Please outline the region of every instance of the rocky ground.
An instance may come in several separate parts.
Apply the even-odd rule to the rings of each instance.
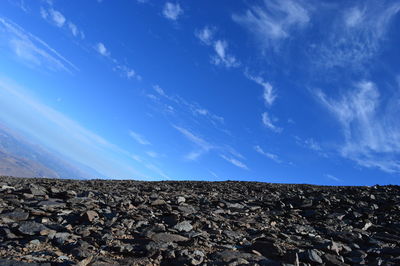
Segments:
[[[127,181],[83,181],[44,179],[28,179],[0,177],[0,265],[204,265],[400,265],[400,186],[350,187],[326,187],[306,185],[293,185],[247,182],[149,182]]]

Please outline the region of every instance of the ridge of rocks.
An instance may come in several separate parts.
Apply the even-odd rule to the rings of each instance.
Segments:
[[[175,265],[396,265],[400,265],[400,186],[344,187],[263,183],[253,182],[208,182],[174,181],[152,182],[135,181],[35,179],[0,177],[0,265]]]

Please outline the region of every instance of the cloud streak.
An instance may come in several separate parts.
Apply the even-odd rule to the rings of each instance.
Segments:
[[[282,130],[283,129],[274,125],[268,113],[267,112],[263,112],[261,116],[263,125],[269,129],[277,133],[280,133]]]
[[[129,131],[129,135],[138,143],[142,145],[151,145],[151,143],[149,141],[139,134],[133,131]]]
[[[72,63],[64,57],[40,38],[30,33],[12,21],[5,18],[0,17],[0,29],[4,29],[0,33],[0,38],[6,42],[12,53],[28,65],[33,67],[42,66],[52,71],[58,71],[60,70],[72,73],[72,70],[79,71],[79,69]]]
[[[398,93],[387,99],[383,100],[377,87],[373,82],[367,81],[361,81],[355,85],[354,89],[344,94],[337,100],[328,98],[322,91],[316,91],[315,94],[317,99],[336,119],[341,126],[345,141],[340,150],[341,155],[356,162],[361,166],[377,168],[390,173],[400,173],[400,119],[398,115],[400,111],[398,103],[400,99]]]
[[[68,29],[74,37],[79,37],[84,40],[85,36],[85,35],[83,31],[79,29],[77,25],[74,23],[70,21],[68,21],[66,17],[60,11],[56,10],[51,7],[47,9],[41,6],[40,10],[40,14],[42,18],[57,27],[60,28]],[[52,6],[51,4],[48,5]]]
[[[226,161],[230,163],[239,168],[246,170],[248,170],[248,167],[242,162],[232,157],[229,157],[225,155],[221,154],[220,153],[220,157]]]
[[[259,145],[255,145],[257,146],[254,146],[254,150],[258,153],[277,163],[282,163],[282,162],[277,155],[267,152],[265,152]]]
[[[381,51],[391,24],[395,17],[400,11],[400,3],[396,1],[389,3],[386,1],[379,2],[375,1],[362,1],[348,8],[345,8],[333,23],[328,31],[330,36],[324,36],[322,43],[315,48],[312,52],[314,55],[316,64],[327,68],[340,67],[351,67],[360,71],[365,71],[365,65]]]
[[[257,76],[253,76],[247,73],[245,73],[245,75],[249,80],[253,81],[257,84],[263,87],[263,99],[266,106],[269,107],[274,103],[277,97],[275,91],[270,83],[265,81],[264,80],[262,77]]]
[[[232,19],[254,35],[263,48],[276,48],[282,40],[289,38],[294,30],[304,28],[309,23],[310,19],[309,12],[306,7],[302,5],[302,1],[282,0],[271,0],[273,1],[264,0],[264,6],[254,5],[248,8],[244,14],[236,14],[232,15]]]

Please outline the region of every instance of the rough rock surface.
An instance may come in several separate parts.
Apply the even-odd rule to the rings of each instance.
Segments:
[[[108,181],[94,180],[86,181],[0,177],[0,265],[213,265],[400,265],[400,186],[351,187],[332,187],[244,182],[168,182]]]

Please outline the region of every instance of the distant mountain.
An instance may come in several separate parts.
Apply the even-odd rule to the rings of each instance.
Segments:
[[[97,178],[101,178],[104,176],[89,167],[81,164],[64,158],[60,155],[45,148],[37,144],[32,143],[26,138],[10,129],[0,125],[0,175],[23,177],[39,177],[62,178],[74,178],[78,179]]]

